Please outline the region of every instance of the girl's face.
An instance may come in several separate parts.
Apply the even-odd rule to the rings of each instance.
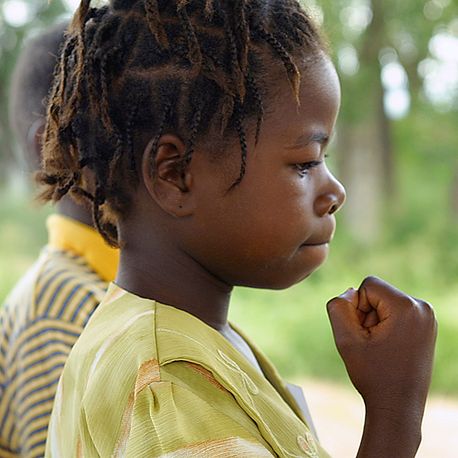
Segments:
[[[280,85],[276,99],[268,106],[269,112],[264,121],[259,142],[255,148],[251,135],[248,142],[248,154],[246,174],[240,184],[229,192],[227,190],[239,174],[239,148],[235,146],[225,167],[208,160],[205,154],[195,154],[192,165],[197,204],[195,213],[188,221],[183,241],[186,251],[207,270],[229,284],[274,289],[286,288],[304,279],[322,264],[326,258],[335,228],[335,213],[342,205],[345,199],[344,188],[329,171],[325,162],[325,149],[333,131],[340,102],[340,88],[335,69],[328,59],[323,57],[304,72],[300,92],[300,105],[298,109],[291,90],[286,81]]]

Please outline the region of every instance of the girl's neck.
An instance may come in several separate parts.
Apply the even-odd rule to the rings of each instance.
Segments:
[[[188,255],[176,247],[172,247],[159,240],[154,241],[138,240],[136,244],[128,243],[122,248],[119,267],[116,282],[119,286],[136,295],[170,305],[187,312],[195,316],[210,326],[221,332],[228,328],[227,316],[232,287],[214,276]]]

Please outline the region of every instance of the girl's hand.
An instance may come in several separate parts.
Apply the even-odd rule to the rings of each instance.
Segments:
[[[412,435],[418,435],[410,445],[420,441],[420,428],[427,394],[431,380],[437,325],[432,307],[428,303],[405,294],[377,277],[368,277],[362,283],[358,290],[350,289],[328,302],[327,307],[337,348],[344,362],[351,381],[363,397],[366,407],[366,425],[360,452],[363,448],[366,435],[369,442],[376,437],[372,434],[376,428],[380,434],[384,430],[393,439],[400,440],[403,430]],[[396,456],[414,456],[407,452],[408,445],[406,442],[403,450],[407,453]],[[378,456],[374,448],[368,447],[375,452],[371,456]],[[385,449],[380,456],[389,451]],[[357,456],[367,456],[363,453]]]

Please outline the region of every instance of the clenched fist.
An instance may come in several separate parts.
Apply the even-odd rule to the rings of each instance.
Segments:
[[[420,429],[427,394],[431,380],[437,325],[432,307],[426,302],[409,296],[380,279],[368,276],[362,283],[358,290],[351,289],[328,302],[327,307],[337,348],[344,362],[351,381],[362,396],[366,406],[366,420],[365,431],[372,440],[379,435],[366,431],[370,425],[377,425],[387,431],[394,426],[393,431],[388,434],[396,434],[396,428],[401,436],[404,429],[413,432],[413,428]],[[405,445],[405,453],[396,456],[413,456]],[[379,456],[373,453],[367,456]],[[405,437],[399,437],[401,442]]]

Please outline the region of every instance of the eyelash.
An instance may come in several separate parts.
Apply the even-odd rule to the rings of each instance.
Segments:
[[[294,165],[294,166],[299,173],[300,176],[303,177],[307,175],[309,170],[318,166],[324,162],[322,161],[309,161],[311,162],[299,163]],[[324,157],[324,159],[328,157],[327,153]]]

